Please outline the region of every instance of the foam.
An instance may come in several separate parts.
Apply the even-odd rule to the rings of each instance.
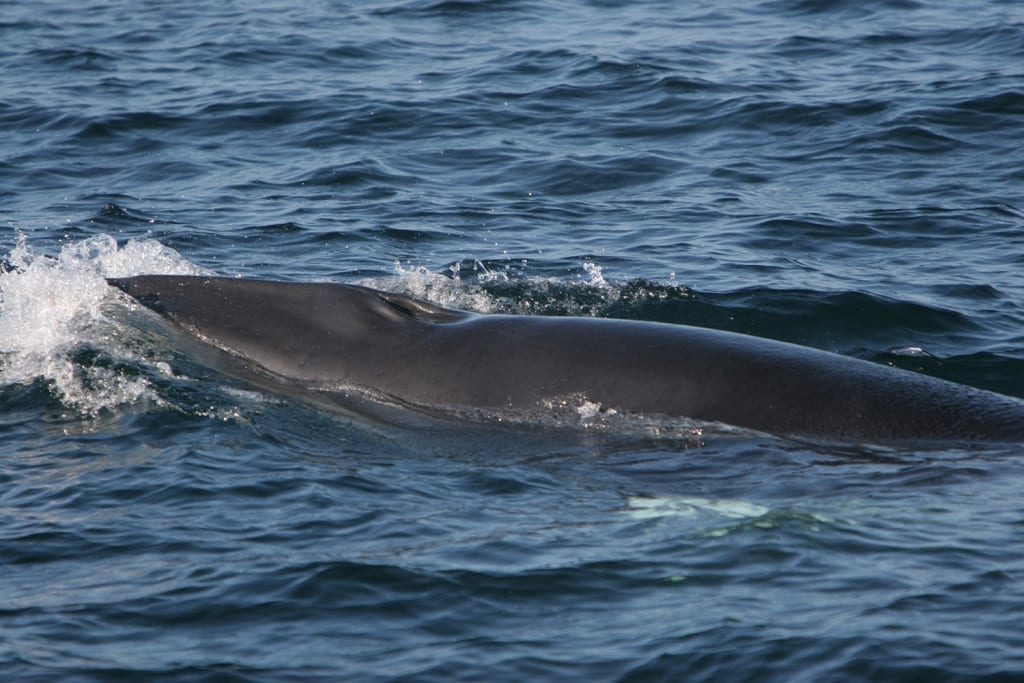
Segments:
[[[132,240],[120,246],[112,236],[100,235],[64,245],[57,256],[37,255],[28,243],[27,237],[19,232],[0,275],[0,321],[5,332],[0,337],[0,381],[3,385],[28,384],[41,380],[63,404],[82,413],[94,414],[117,405],[154,397],[145,378],[105,366],[140,360],[119,341],[124,330],[103,311],[115,295],[104,278],[150,273],[202,274],[202,270],[172,250],[152,239]],[[104,364],[84,363],[75,357],[84,349],[96,350],[109,361]]]
[[[443,306],[482,313],[493,313],[496,309],[497,301],[478,287],[468,286],[459,275],[461,263],[450,268],[451,276],[433,272],[422,266],[404,266],[397,260],[394,265],[394,276],[387,278],[368,278],[361,280],[358,284],[376,289],[399,292]],[[500,275],[488,272],[490,277],[496,278]],[[487,269],[480,263],[481,268]]]
[[[356,283],[373,288],[406,294],[438,305],[480,313],[544,314],[592,316],[618,301],[622,293],[622,286],[606,280],[601,266],[591,261],[581,261],[580,271],[574,279],[567,281],[557,278],[532,276],[524,280],[516,280],[508,273],[513,264],[501,269],[493,269],[475,258],[468,266],[463,260],[450,265],[445,273],[434,272],[423,266],[405,265],[398,261],[394,262],[394,276],[366,278]],[[526,283],[526,287],[512,298],[500,294],[504,286],[514,281]],[[516,265],[524,266],[525,261]]]

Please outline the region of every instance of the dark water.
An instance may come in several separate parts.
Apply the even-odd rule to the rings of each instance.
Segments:
[[[348,419],[229,381],[178,351],[158,327],[109,293],[100,275],[189,272],[368,283],[475,310],[626,317],[703,325],[790,340],[1024,397],[1024,10],[1019,3],[784,1],[719,3],[450,1],[369,2],[67,3],[17,1],[0,4],[0,218],[6,226],[0,308],[0,663],[4,680],[74,681],[545,680],[629,681],[1024,680],[1024,448],[1020,444],[914,449],[862,444],[815,445],[726,430],[564,413],[538,423],[429,429]]]

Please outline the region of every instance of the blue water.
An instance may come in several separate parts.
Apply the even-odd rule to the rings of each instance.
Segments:
[[[1024,398],[1024,6],[1016,2],[786,0],[704,3],[577,1],[160,2],[15,0],[0,6],[0,517],[0,672],[10,681],[509,681],[1024,680],[1024,445],[954,445],[926,450],[870,444],[811,444],[725,429],[559,411],[538,424],[472,425],[439,430],[345,418],[229,380],[177,348],[161,327],[108,290],[101,276],[165,271],[363,283],[477,311],[612,316],[702,325],[793,341]]]

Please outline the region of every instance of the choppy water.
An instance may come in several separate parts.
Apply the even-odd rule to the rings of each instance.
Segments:
[[[0,663],[5,680],[115,681],[504,680],[1019,680],[1024,677],[1024,445],[1010,444],[921,451],[863,444],[821,446],[756,435],[558,414],[544,424],[423,431],[346,419],[226,380],[177,350],[161,330],[108,291],[101,275],[187,272],[368,283],[475,310],[630,317],[731,329],[833,350],[1024,397],[1024,9],[1017,3],[787,1],[706,3],[497,1],[144,3],[16,1],[0,5],[0,218],[5,226],[0,294]]]

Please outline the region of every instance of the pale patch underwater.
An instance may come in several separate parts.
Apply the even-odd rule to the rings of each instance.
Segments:
[[[628,498],[623,512],[630,517],[640,520],[673,517],[695,518],[704,514],[709,514],[733,519],[756,518],[767,515],[771,510],[766,506],[742,500],[713,499],[685,496],[668,495],[655,497],[637,496]]]

